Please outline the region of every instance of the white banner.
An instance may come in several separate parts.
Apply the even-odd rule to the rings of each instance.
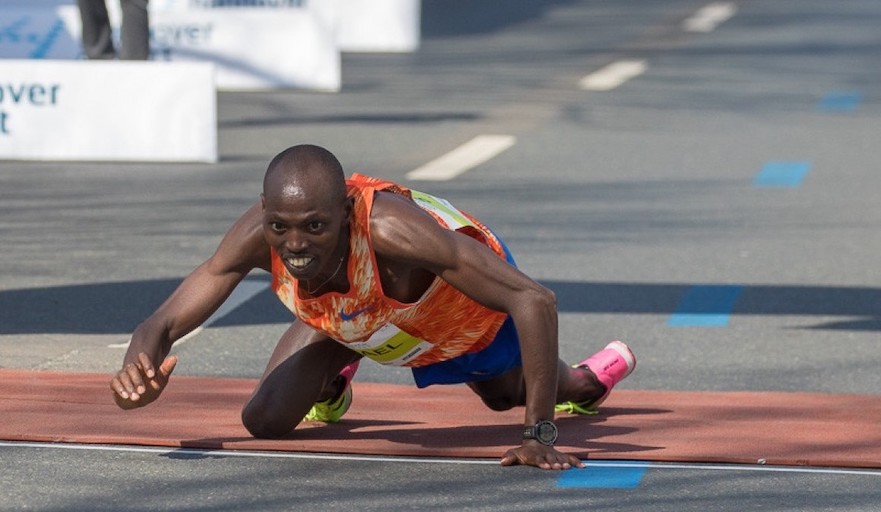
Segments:
[[[117,61],[0,60],[0,160],[133,161],[217,162],[217,125],[214,65],[206,63],[172,63]]]
[[[412,52],[418,49],[421,35],[421,0],[334,0],[340,4],[337,24],[336,41],[343,52]],[[325,0],[315,0],[312,4],[323,4]]]
[[[225,10],[247,8],[257,8],[281,10],[288,9],[306,9],[314,13],[334,35],[334,39],[340,50],[347,52],[412,52],[419,48],[421,33],[421,0],[151,0],[151,11],[201,9]]]
[[[315,14],[325,27],[330,30],[339,49],[346,52],[411,52],[418,49],[421,36],[421,0],[151,0],[151,12],[198,10],[223,10],[257,8],[279,11],[304,9]]]

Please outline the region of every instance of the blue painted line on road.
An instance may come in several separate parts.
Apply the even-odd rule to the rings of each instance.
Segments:
[[[688,289],[681,299],[674,313],[668,320],[668,325],[678,327],[723,327],[727,325],[732,311],[744,287],[737,285],[697,285]]]
[[[862,100],[862,93],[854,91],[834,91],[826,94],[822,97],[818,105],[818,109],[825,112],[852,112],[857,108]]]
[[[754,179],[754,185],[761,187],[776,187],[791,188],[798,187],[802,182],[808,173],[811,167],[810,162],[804,161],[772,161],[766,163]]]
[[[562,472],[557,482],[558,488],[592,488],[615,489],[632,489],[638,487],[649,465],[648,463],[643,465],[630,463],[619,467],[614,465],[606,464],[602,466],[594,466],[587,460],[587,467],[579,469],[573,469]]]

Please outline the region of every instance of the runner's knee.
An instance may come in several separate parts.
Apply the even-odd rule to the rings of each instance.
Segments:
[[[519,405],[521,405],[518,398],[511,395],[506,395],[502,396],[480,396],[485,405],[492,410],[497,411],[504,411],[509,410]]]
[[[269,412],[271,409],[260,404],[258,400],[253,398],[242,408],[242,423],[251,435],[257,438],[277,438],[286,436],[296,427],[296,423],[286,418],[279,417],[279,415]]]

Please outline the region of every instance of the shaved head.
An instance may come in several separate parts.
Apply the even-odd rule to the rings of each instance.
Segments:
[[[346,199],[346,187],[344,171],[339,161],[330,151],[315,145],[304,144],[290,147],[276,155],[269,164],[264,178],[263,189],[264,196],[279,195],[283,197],[301,197],[305,194],[320,194],[331,204],[340,204]]]
[[[297,145],[284,150],[272,159],[265,174],[261,201],[263,209],[263,231],[265,240],[282,259],[289,274],[300,281],[311,284],[311,290],[316,290],[321,276],[326,284],[337,273],[348,251],[348,233],[354,201],[347,196],[347,186],[341,165],[334,155],[325,149],[314,145]]]

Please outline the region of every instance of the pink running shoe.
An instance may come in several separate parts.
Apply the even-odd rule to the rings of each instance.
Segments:
[[[606,389],[605,393],[598,399],[586,402],[567,402],[556,405],[555,410],[559,412],[567,412],[573,414],[596,414],[598,406],[604,402],[611,392],[614,386],[632,373],[636,366],[636,358],[628,346],[622,342],[616,340],[608,344],[604,349],[573,367],[590,369],[596,376],[599,381]]]
[[[306,421],[318,421],[330,423],[337,423],[340,419],[350,407],[353,397],[351,382],[360,364],[360,359],[343,368],[337,378],[343,379],[343,391],[337,396],[322,402],[316,402],[304,418]]]

